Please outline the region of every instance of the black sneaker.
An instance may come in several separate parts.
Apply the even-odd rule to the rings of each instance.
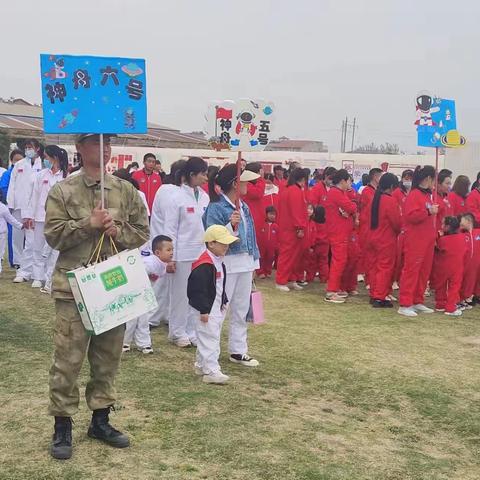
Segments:
[[[257,367],[260,363],[255,359],[245,354],[231,354],[230,356],[230,360],[231,362],[245,366],[252,367]]]
[[[72,454],[72,421],[71,417],[55,417],[54,433],[51,444],[50,449],[51,456],[56,459],[63,460],[71,458]]]
[[[130,445],[128,437],[124,434],[112,427],[109,422],[109,412],[112,407],[102,409],[94,410],[92,415],[92,419],[87,434],[89,437],[100,440],[113,447],[118,448],[124,448]]]
[[[372,303],[373,308],[393,308],[393,303],[389,300],[384,300],[374,299]]]

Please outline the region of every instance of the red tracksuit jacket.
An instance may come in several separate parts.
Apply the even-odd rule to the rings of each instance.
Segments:
[[[348,241],[353,231],[353,224],[352,217],[357,211],[357,205],[348,196],[344,191],[335,186],[328,190],[325,208],[326,221],[328,238],[330,243]],[[341,214],[340,209],[347,213],[349,217],[345,217]]]
[[[466,198],[464,198],[452,191],[448,193],[448,200],[453,210],[453,215],[455,215],[456,216],[467,212],[466,205]]]
[[[306,202],[304,192],[302,188],[298,184],[294,184],[283,189],[280,194],[279,205],[279,223],[280,235],[284,232],[292,233],[296,234],[297,230],[306,230],[308,219]]]
[[[271,223],[266,220],[259,230],[257,236],[258,244],[260,252],[264,251],[267,249],[274,252],[278,250],[278,234],[279,228],[277,223]]]
[[[248,206],[252,215],[255,226],[256,232],[261,227],[264,221],[265,217],[265,211],[263,205],[263,201],[265,189],[265,182],[263,178],[258,178],[255,184],[248,182],[247,187],[247,193],[241,198]]]
[[[287,180],[284,179],[280,180],[278,180],[275,176],[273,183],[279,188],[279,192],[280,191],[287,187]]]
[[[371,206],[375,193],[375,189],[372,185],[367,185],[362,191],[360,195],[359,207],[359,211],[360,217],[359,216],[360,225],[359,229],[360,235],[364,235],[369,231],[370,227],[371,210]]]
[[[140,191],[144,193],[151,213],[152,211],[153,204],[156,193],[162,184],[162,181],[160,176],[156,171],[151,174],[146,174],[145,169],[140,169],[142,170],[138,170],[132,174],[132,178],[138,182]]]
[[[454,210],[450,202],[448,194],[442,195],[438,194],[437,199],[437,203],[439,207],[439,210],[436,216],[436,227],[437,231],[442,231],[442,222],[445,217],[454,215]]]
[[[406,199],[404,206],[404,220],[405,230],[407,234],[414,234],[417,245],[422,246],[430,243],[435,240],[436,236],[435,220],[434,216],[430,215],[428,209],[433,204],[432,193],[415,188],[409,194]]]
[[[480,191],[477,189],[472,189],[466,200],[466,210],[474,215],[476,223],[480,226]]]
[[[323,181],[319,181],[314,185],[310,191],[310,200],[313,205],[318,206],[318,205],[325,206],[327,195],[327,189]]]
[[[387,194],[383,194],[380,201],[379,212],[378,225],[376,229],[369,228],[369,234],[370,242],[380,249],[385,248],[393,248],[393,254],[394,256],[397,242],[397,237],[401,230],[402,220],[398,201],[392,196]]]

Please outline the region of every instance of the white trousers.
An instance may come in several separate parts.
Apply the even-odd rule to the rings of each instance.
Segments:
[[[24,248],[25,238],[25,234],[27,230],[13,228],[12,234],[13,254],[13,263],[16,265],[21,265]],[[21,209],[17,209],[13,210],[12,214],[18,221],[22,222]]]
[[[229,299],[228,311],[230,312],[229,341],[229,354],[244,354],[248,353],[247,334],[247,326],[246,317],[249,309],[253,272],[227,274],[226,293]],[[195,366],[202,370],[204,374],[216,373],[222,370],[219,364],[221,331],[227,310],[220,312],[220,299],[216,298],[207,323],[201,322],[199,312],[190,307],[191,314],[194,315],[197,334],[197,352]]]
[[[44,234],[44,222],[35,222],[35,224],[33,232],[34,236],[33,245],[33,255],[32,278],[34,280],[45,282],[46,278],[46,260],[44,256],[44,250],[46,245],[46,240]],[[23,264],[22,266],[22,272],[23,270]]]
[[[52,289],[52,278],[54,269],[59,255],[59,251],[52,249],[45,241],[44,249],[42,255],[44,260],[45,268],[45,287]]]
[[[126,327],[123,344],[130,345],[134,341],[135,345],[140,348],[151,347],[151,339],[149,327],[148,319],[147,315],[141,315],[140,317],[131,320],[126,323]]]
[[[7,243],[8,236],[7,232],[3,233],[0,233],[0,274],[2,271],[2,265],[5,254],[5,251]]]
[[[187,293],[187,288],[188,278],[191,272],[192,261],[185,262],[176,262],[176,271],[173,275],[170,294],[169,327],[169,340],[176,341],[181,339],[185,340],[196,341],[195,320],[189,307]]]
[[[172,274],[167,274],[155,281],[152,286],[155,294],[158,305],[158,308],[153,311],[148,313],[148,320],[150,325],[155,326],[159,326],[163,322],[167,324],[169,323],[169,317],[170,293],[173,276]]]

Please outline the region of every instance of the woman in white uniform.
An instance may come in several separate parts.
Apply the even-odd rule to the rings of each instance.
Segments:
[[[207,163],[200,157],[191,157],[185,164],[182,170],[178,171],[176,181],[179,187],[174,193],[165,211],[164,228],[163,234],[172,238],[174,249],[174,258],[176,270],[172,277],[170,294],[169,331],[169,339],[176,345],[182,348],[196,345],[195,320],[189,309],[187,294],[187,283],[193,264],[205,249],[202,217],[209,203],[209,197],[201,187],[207,180]]]
[[[32,277],[33,279],[32,288],[41,288],[43,293],[50,293],[51,289],[51,280],[53,271],[58,255],[58,251],[52,249],[47,245],[44,234],[44,227],[46,211],[45,206],[47,197],[50,190],[55,184],[61,181],[67,176],[68,162],[68,156],[66,151],[56,145],[48,145],[45,149],[45,157],[43,163],[45,168],[38,173],[35,178],[31,196],[29,200],[26,215],[26,221],[34,233],[33,254],[33,270]]]
[[[171,165],[170,174],[166,176],[165,181],[156,193],[151,213],[150,224],[150,238],[153,239],[159,235],[165,235],[165,221],[166,213],[173,203],[175,195],[183,181],[181,176],[187,160],[178,160]],[[158,308],[149,314],[149,325],[153,327],[158,327],[162,322],[169,325],[170,295],[172,280],[173,275],[167,275],[160,278],[154,283],[153,287],[158,304]],[[149,244],[146,252],[142,250],[142,254],[145,255],[152,250]],[[174,184],[176,176],[179,180],[179,185]]]

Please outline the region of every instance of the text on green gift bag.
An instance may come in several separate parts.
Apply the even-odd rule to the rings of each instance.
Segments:
[[[126,284],[128,282],[126,274],[121,266],[118,266],[114,268],[106,271],[100,274],[101,279],[106,291],[109,291]]]

